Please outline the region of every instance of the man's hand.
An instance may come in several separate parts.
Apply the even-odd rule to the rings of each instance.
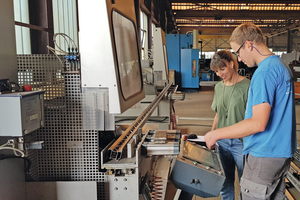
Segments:
[[[210,149],[214,149],[214,147],[217,141],[214,137],[214,133],[213,132],[215,131],[211,131],[207,133],[206,134],[204,137],[205,143],[206,141],[206,146]]]

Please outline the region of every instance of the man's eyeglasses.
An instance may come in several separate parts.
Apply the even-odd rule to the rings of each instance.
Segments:
[[[242,48],[245,43],[244,41],[242,44],[235,53],[239,58],[239,52],[241,48]]]

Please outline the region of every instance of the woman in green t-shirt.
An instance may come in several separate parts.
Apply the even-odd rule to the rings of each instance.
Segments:
[[[223,80],[216,84],[213,102],[211,107],[216,113],[212,126],[212,130],[229,126],[234,124],[244,119],[247,100],[249,85],[250,87],[250,80],[238,74],[238,65],[237,61],[229,50],[223,50],[216,52],[211,61],[210,68]],[[243,146],[241,139],[223,139],[218,141],[218,152],[226,177],[225,181],[221,190],[221,195],[223,200],[234,200],[235,166],[237,168],[239,179],[241,178],[243,170],[243,158],[242,154]]]

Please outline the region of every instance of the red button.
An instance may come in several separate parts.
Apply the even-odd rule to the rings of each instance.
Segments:
[[[182,135],[182,139],[185,140],[187,140],[188,136],[189,135]]]
[[[22,87],[23,91],[32,91],[32,86],[30,85],[25,85]]]

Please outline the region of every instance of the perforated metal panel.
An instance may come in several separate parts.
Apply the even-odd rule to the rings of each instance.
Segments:
[[[29,135],[25,139],[26,142],[32,141],[44,141],[44,146],[42,150],[30,150],[29,154],[32,164],[27,181],[31,181],[30,179],[37,181],[98,181],[98,199],[105,199],[105,189],[104,182],[106,182],[106,177],[104,173],[99,172],[99,162],[98,131],[94,130],[84,130],[82,122],[82,95],[80,87],[80,73],[64,73],[64,65],[53,55],[18,55],[18,77],[20,86],[25,85],[32,85],[34,91],[40,89],[45,90],[45,97],[44,101],[45,109],[45,126]]]

